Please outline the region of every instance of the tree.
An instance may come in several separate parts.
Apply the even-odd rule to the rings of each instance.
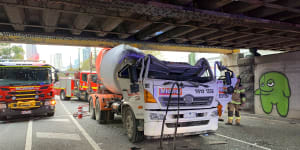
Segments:
[[[81,62],[80,69],[83,70],[90,70],[90,59],[86,59],[85,61]]]
[[[3,59],[24,59],[24,53],[25,53],[23,49],[23,48],[16,46],[12,46],[9,44],[5,43],[1,43],[0,46],[0,58]]]

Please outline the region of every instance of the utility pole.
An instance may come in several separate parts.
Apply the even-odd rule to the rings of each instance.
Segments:
[[[92,64],[93,59],[93,55],[91,50],[90,55],[90,60],[89,58],[90,64],[90,73],[92,73],[93,63]]]
[[[96,47],[94,47],[94,61],[96,64],[96,59],[97,55],[96,54]]]
[[[69,70],[72,70],[72,66],[71,57],[70,55],[70,66]]]
[[[78,48],[78,55],[79,67],[78,69],[80,73],[80,48]]]

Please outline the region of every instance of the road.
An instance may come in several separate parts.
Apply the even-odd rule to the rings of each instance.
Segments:
[[[159,148],[159,140],[145,140],[141,143],[135,144],[130,143],[127,138],[121,122],[120,117],[110,124],[104,125],[97,124],[95,120],[90,119],[89,116],[79,120],[73,117],[73,113],[75,113],[78,105],[85,105],[88,103],[74,99],[70,101],[61,101],[57,99],[56,112],[54,117],[31,117],[15,119],[5,122],[0,122],[0,150],[89,150],[127,150],[137,148],[148,150],[154,150]],[[176,150],[181,150],[185,149],[192,150],[248,150],[252,149],[263,150],[267,150],[271,149],[278,150],[297,150],[300,146],[300,123],[296,122],[291,123],[286,121],[272,119],[272,118],[259,117],[251,115],[244,115],[242,118],[242,126],[230,126],[224,125],[224,122],[220,122],[218,131],[214,134],[197,136],[179,137],[176,143]],[[165,139],[163,145],[166,150],[171,149],[173,144],[172,140]]]

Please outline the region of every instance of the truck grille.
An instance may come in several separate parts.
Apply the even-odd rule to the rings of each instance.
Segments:
[[[207,125],[209,122],[209,120],[204,120],[200,121],[186,122],[180,122],[178,123],[178,127],[188,127],[192,126]],[[176,127],[176,123],[166,123],[166,126],[169,128],[174,128]]]
[[[179,102],[179,106],[207,106],[211,105],[213,98],[212,96],[207,96],[209,97],[194,97],[192,102],[188,103],[189,102],[185,102],[183,97],[180,97]],[[167,102],[168,104],[169,97],[160,97],[160,101],[162,105],[163,106],[167,106]],[[170,102],[169,105],[170,106],[177,106],[177,97],[175,96],[173,97],[172,97]]]
[[[8,94],[12,95],[10,96],[15,96],[16,98],[16,100],[24,100],[35,99],[35,95],[40,95],[38,94],[42,92],[40,91],[17,91],[15,92],[9,92]]]

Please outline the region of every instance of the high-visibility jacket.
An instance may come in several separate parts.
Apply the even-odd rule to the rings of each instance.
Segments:
[[[238,104],[245,103],[246,99],[245,94],[245,89],[241,86],[240,87],[236,87],[234,90],[234,93],[232,95],[232,99],[231,103],[236,104]]]

